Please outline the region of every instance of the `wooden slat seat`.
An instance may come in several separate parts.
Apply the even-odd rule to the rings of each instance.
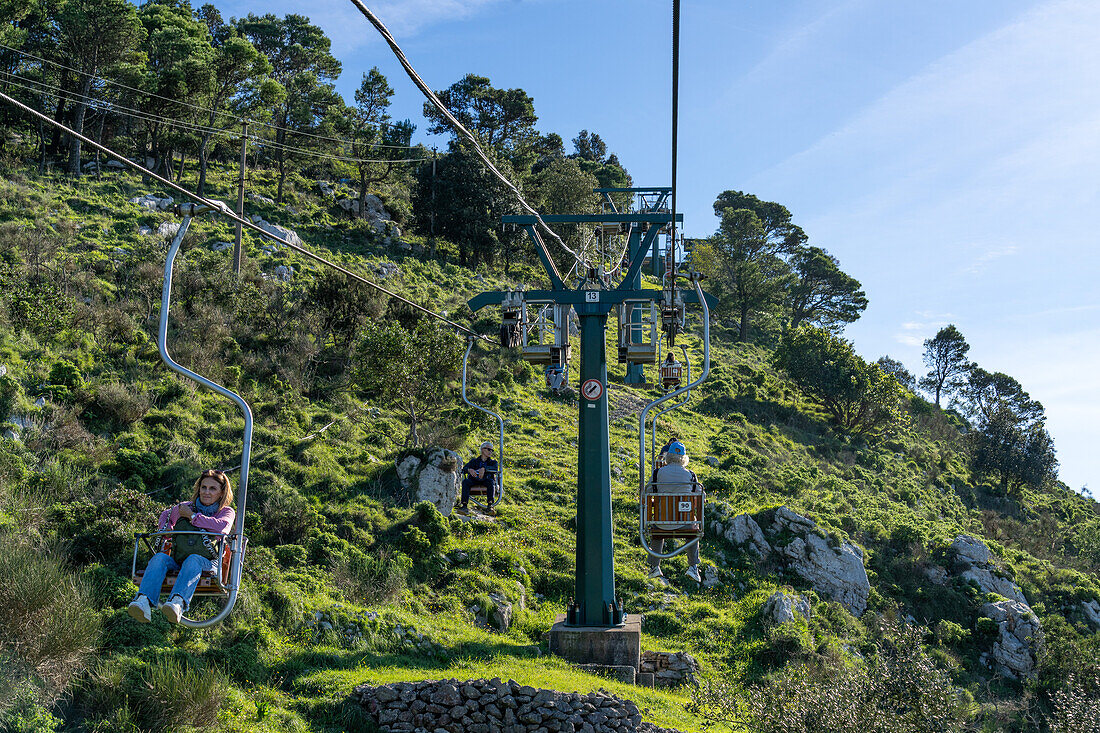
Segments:
[[[222,596],[227,595],[232,555],[232,549],[227,541],[224,547],[220,569],[220,577],[216,576],[215,571],[211,569],[203,570],[195,592],[195,596]],[[178,573],[169,571],[166,575],[161,588],[161,595],[169,595],[178,577]],[[135,570],[132,579],[135,585],[140,586],[144,576],[145,568]]]
[[[694,539],[703,535],[703,514],[704,492],[662,493],[649,490],[643,497],[643,531],[647,531],[652,539]]]

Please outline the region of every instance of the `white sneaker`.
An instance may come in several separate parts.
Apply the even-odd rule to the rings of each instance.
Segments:
[[[701,584],[701,576],[698,567],[695,565],[690,565],[687,570],[685,574],[690,578],[696,582]]]
[[[660,578],[664,578],[663,573],[660,567],[658,566],[649,573],[647,577],[651,579]]]
[[[146,596],[139,594],[135,598],[128,606],[128,612],[131,617],[142,623],[147,623],[151,622],[151,608],[149,600]]]
[[[160,610],[171,624],[178,624],[184,612],[182,598],[177,595],[172,597],[169,601],[160,606]]]

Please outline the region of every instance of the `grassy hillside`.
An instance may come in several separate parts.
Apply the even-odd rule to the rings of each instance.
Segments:
[[[392,468],[405,451],[406,418],[357,387],[355,342],[368,321],[414,322],[410,312],[330,277],[292,252],[265,253],[249,234],[246,271],[238,283],[214,243],[233,239],[228,224],[196,219],[177,268],[171,351],[180,362],[242,391],[257,416],[247,518],[250,543],[240,604],[227,623],[206,631],[134,623],[126,613],[133,532],[149,530],[157,509],[185,495],[199,468],[237,464],[242,421],[228,403],[179,379],[160,363],[154,339],[166,240],[138,232],[175,219],[126,202],[152,190],[133,175],[110,173],[97,183],[8,171],[0,181],[0,365],[0,405],[23,424],[0,443],[0,609],[0,714],[13,730],[180,730],[188,725],[253,731],[370,729],[361,709],[345,701],[356,684],[441,677],[508,677],[532,686],[588,691],[603,687],[637,702],[648,720],[687,731],[706,728],[686,689],[669,692],[623,687],[547,657],[542,637],[573,591],[576,404],[546,394],[539,373],[512,354],[480,349],[473,361],[471,397],[507,417],[507,499],[494,522],[463,522],[414,505]],[[684,558],[665,562],[668,589],[646,579],[647,565],[637,539],[637,406],[654,393],[621,386],[623,368],[612,364],[612,475],[617,587],[630,612],[645,613],[643,648],[691,652],[708,681],[728,684],[732,695],[781,677],[784,669],[854,665],[878,649],[877,619],[906,619],[920,630],[927,654],[961,692],[969,727],[1031,730],[1052,713],[1056,694],[1096,675],[1100,638],[1080,604],[1100,597],[1100,523],[1096,505],[1060,485],[1005,494],[971,476],[964,448],[965,422],[912,395],[904,423],[883,439],[852,439],[830,426],[826,414],[773,366],[769,344],[741,344],[716,324],[711,377],[687,406],[662,419],[658,435],[683,439],[712,500],[761,518],[781,504],[813,519],[832,540],[863,547],[872,588],[868,611],[859,620],[796,577],[711,535],[703,542],[703,561],[722,581],[703,591],[683,577]],[[292,210],[261,202],[247,210],[294,229],[311,246],[368,275],[383,261],[400,268],[385,284],[430,307],[466,319],[464,301],[479,291],[538,281],[536,268],[470,271],[449,262],[452,246],[405,234],[410,250],[397,249],[359,223],[349,221],[306,180],[297,180],[289,198]],[[933,583],[926,569],[951,566],[948,547],[960,532],[985,538],[1002,572],[1020,585],[1046,633],[1035,679],[1019,682],[995,675],[981,660],[993,642],[980,591],[964,582]],[[460,402],[454,381],[445,384],[424,438],[469,456],[492,427]],[[760,614],[765,600],[784,587],[808,596],[811,620],[771,627]],[[513,626],[504,634],[476,624],[494,592],[513,602]],[[230,180],[214,170],[213,195],[230,199]],[[254,191],[269,194],[274,182],[258,171]],[[295,268],[289,282],[272,276],[281,263]],[[687,338],[698,374],[698,337]],[[496,326],[488,316],[476,323],[488,333]]]

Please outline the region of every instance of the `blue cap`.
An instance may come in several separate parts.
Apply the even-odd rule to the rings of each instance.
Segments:
[[[684,456],[687,454],[685,446],[680,441],[673,441],[668,447],[666,453],[673,455]]]

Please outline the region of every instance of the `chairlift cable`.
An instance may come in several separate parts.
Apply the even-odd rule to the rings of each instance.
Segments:
[[[377,290],[475,338],[488,342],[489,339],[467,327],[455,322],[393,292],[386,288],[303,247],[271,233],[235,213],[223,202],[205,198],[164,177],[157,174],[117,153],[109,148],[81,134],[24,104],[0,91],[0,98],[5,100],[40,119],[64,131],[125,164],[140,171],[144,174],[186,197],[215,210],[232,221],[240,223],[244,227],[342,273],[354,280]]]
[[[381,34],[410,78],[434,107],[439,111],[451,126],[469,142],[478,158],[514,195],[523,209],[533,215],[546,232],[567,252],[576,259],[581,259],[579,254],[567,245],[560,236],[549,227],[538,212],[525,199],[517,186],[502,173],[484,151],[475,136],[460,122],[417,73],[390,32],[377,16],[359,0],[350,0],[353,4]],[[548,252],[543,252],[560,280],[560,276]],[[540,244],[545,251],[545,246]]]

